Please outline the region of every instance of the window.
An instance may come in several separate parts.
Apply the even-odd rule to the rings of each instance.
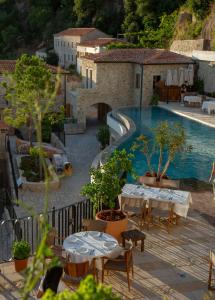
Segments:
[[[86,69],[86,88],[88,88],[88,69]]]
[[[90,74],[89,78],[90,76],[89,81],[90,79],[89,84],[89,88],[92,88],[92,70],[90,70]]]
[[[65,46],[65,41],[64,43],[64,48]]]
[[[68,61],[70,61],[70,55],[68,53]]]
[[[73,55],[71,55],[71,59],[73,63]]]
[[[73,42],[71,44],[73,49]]]
[[[140,74],[138,73],[136,73],[135,84],[135,88],[138,89],[140,88]]]
[[[69,41],[68,43],[68,48],[69,46]]]
[[[61,42],[61,48],[62,46],[62,40]]]

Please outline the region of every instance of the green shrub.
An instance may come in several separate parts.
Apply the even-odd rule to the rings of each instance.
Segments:
[[[194,87],[193,85],[195,91],[196,91],[200,94],[204,94],[204,80],[198,78],[194,83]]]
[[[29,257],[31,250],[29,243],[23,240],[19,241],[15,241],[13,244],[12,249],[13,258],[16,259],[24,259]]]
[[[157,106],[160,99],[159,95],[155,93],[156,94],[153,94],[152,98],[151,96],[150,105],[152,105]]]
[[[52,291],[48,290],[42,298],[42,300],[120,300],[121,298],[117,295],[116,295],[112,292],[112,288],[110,286],[106,286],[100,283],[101,284],[96,284],[95,280],[94,280],[92,275],[88,275],[80,284],[80,287],[75,291],[77,292],[72,292],[68,290],[66,290],[56,295],[54,295]]]
[[[104,127],[100,127],[98,131],[96,136],[101,145],[102,149],[103,149],[108,145],[109,145],[110,136],[110,132],[108,126],[102,126]]]

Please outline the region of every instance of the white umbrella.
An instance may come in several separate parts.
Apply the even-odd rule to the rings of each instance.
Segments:
[[[171,86],[172,84],[172,74],[171,70],[167,70],[166,85],[167,86]]]
[[[193,65],[190,64],[188,67],[188,83],[191,87],[193,85],[193,81],[194,73]]]
[[[178,86],[178,82],[179,84],[178,79],[178,73],[176,68],[174,71],[173,69],[173,77],[172,75],[173,80],[172,85]]]
[[[179,86],[182,86],[184,83],[184,68],[179,68]]]

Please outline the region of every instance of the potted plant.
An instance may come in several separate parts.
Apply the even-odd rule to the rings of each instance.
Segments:
[[[126,215],[122,212],[115,209],[116,203],[117,198],[121,191],[126,179],[121,175],[132,172],[132,164],[131,159],[132,155],[127,153],[126,150],[115,150],[113,154],[109,160],[103,165],[96,169],[91,169],[90,172],[91,178],[91,182],[83,186],[81,193],[92,201],[95,214],[97,211],[96,218],[100,219],[107,223],[106,228],[106,232],[118,239],[120,239],[120,233],[126,229],[128,220]]]
[[[179,180],[172,180],[167,176],[167,172],[170,165],[178,153],[186,151],[190,151],[191,147],[186,145],[186,138],[184,128],[180,124],[176,123],[169,124],[167,121],[161,121],[153,131],[153,137],[143,136],[145,135],[140,135],[135,142],[132,147],[133,151],[139,150],[145,156],[148,169],[144,176],[140,176],[140,182],[146,184],[155,186],[179,188]],[[155,160],[155,164],[152,167],[152,159],[156,154],[158,158]],[[154,166],[157,165],[157,167]]]
[[[110,134],[108,126],[102,126],[104,127],[100,127],[98,131],[96,136],[101,146],[101,149],[104,149],[108,144],[109,146]]]
[[[12,249],[13,259],[14,257],[15,269],[18,273],[27,267],[28,259],[31,250],[30,247],[29,243],[23,240],[19,241],[15,241],[13,244]]]

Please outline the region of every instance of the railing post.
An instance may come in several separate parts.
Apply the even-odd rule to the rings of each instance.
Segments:
[[[55,227],[55,206],[53,206],[51,214],[52,214],[52,227]]]

